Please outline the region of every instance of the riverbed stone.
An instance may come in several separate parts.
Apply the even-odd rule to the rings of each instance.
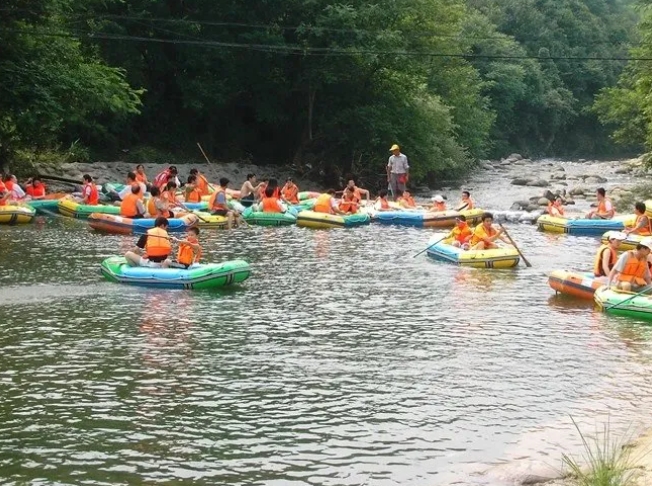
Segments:
[[[630,167],[620,167],[615,170],[615,174],[628,174],[632,172],[634,168]]]
[[[540,206],[547,206],[549,203],[550,201],[551,200],[545,197],[542,197],[538,199],[537,204]]]
[[[524,178],[516,177],[518,178],[514,178],[511,182],[512,185],[523,186],[529,185],[529,183],[533,181],[532,179]]]
[[[530,201],[524,200],[517,200],[519,201],[514,201],[511,207],[510,206],[510,210],[524,210],[531,204]]]
[[[585,195],[585,194],[587,191],[584,187],[578,186],[579,187],[575,187],[569,191],[569,194],[572,196]]]
[[[538,187],[547,187],[549,186],[549,182],[543,179],[536,179],[538,180],[533,180],[529,182],[526,184],[527,186]]]
[[[556,172],[552,174],[551,173],[550,179],[553,180],[565,180],[566,178],[566,174],[563,172]]]

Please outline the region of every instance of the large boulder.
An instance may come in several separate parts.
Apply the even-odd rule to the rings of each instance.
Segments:
[[[587,191],[586,189],[580,186],[577,186],[570,190],[569,193],[571,196],[575,196],[584,195]]]
[[[518,160],[522,160],[523,158],[524,157],[520,154],[516,153],[512,153],[506,158],[509,159]]]
[[[535,187],[547,187],[549,186],[549,182],[543,179],[539,179],[537,180],[533,180],[529,182],[525,185]]]
[[[528,178],[524,178],[516,177],[518,178],[514,178],[511,182],[512,185],[523,186],[530,185],[530,182],[533,182],[533,180]]]
[[[530,201],[524,200],[519,200],[514,202],[510,208],[510,210],[517,211],[521,210],[525,210],[527,207],[531,205]]]
[[[615,174],[628,174],[632,172],[634,168],[630,167],[620,167],[615,170]]]
[[[584,182],[588,184],[600,184],[604,183],[608,181],[608,179],[598,175],[590,175],[584,179]]]
[[[548,206],[548,205],[550,201],[549,199],[545,197],[540,197],[537,202],[538,206],[542,206],[544,207]]]
[[[561,191],[556,191],[556,193],[551,192],[553,191],[547,190],[543,192],[543,197],[550,201],[554,199],[556,195],[561,195]]]
[[[490,162],[489,160],[480,160],[478,163],[478,164],[482,169],[487,170],[494,170],[495,168]]]
[[[556,172],[552,174],[551,173],[550,179],[553,180],[565,180],[566,178],[566,174],[563,172]]]

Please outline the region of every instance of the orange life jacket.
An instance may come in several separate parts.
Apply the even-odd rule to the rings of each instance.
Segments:
[[[148,183],[147,178],[145,174],[140,174],[139,172],[135,171],[135,177],[136,181],[141,183],[146,184]]]
[[[333,211],[331,205],[332,196],[329,194],[321,194],[317,199],[314,206],[313,211],[320,213],[333,214]]]
[[[26,194],[32,197],[40,197],[45,196],[46,190],[46,189],[45,185],[41,183],[38,187],[33,186],[33,184],[28,184],[25,189]]]
[[[156,197],[150,197],[147,206],[147,211],[153,218],[161,216],[169,218],[171,214],[168,210],[160,211],[156,206]]]
[[[473,233],[466,222],[461,226],[455,226],[451,232],[451,236],[457,241],[462,244],[466,243],[470,240]]]
[[[180,245],[177,257],[178,262],[185,265],[190,265],[199,262],[201,255],[201,249],[197,250],[196,254],[190,245],[186,244],[182,241]],[[194,244],[198,244],[198,239],[189,237],[187,241]]]
[[[355,193],[349,197],[346,192],[342,198],[341,203],[340,201],[339,207],[341,211],[346,213],[353,214],[357,213],[359,209],[360,198],[356,197]]]
[[[611,202],[610,201],[606,196],[603,200],[598,203],[597,210],[597,214],[603,215],[608,213],[606,206],[607,202]],[[613,204],[612,207],[613,209]]]
[[[261,200],[262,211],[268,213],[283,213],[282,208],[277,198],[273,197],[266,197]]]
[[[652,234],[652,225],[650,221],[650,218],[645,215],[639,215],[641,216],[637,216],[634,228],[637,228],[641,222],[645,219],[647,219],[647,226],[642,228],[642,229],[637,230],[637,234],[644,236],[648,236]]]
[[[225,189],[220,186],[216,190],[212,195],[209,201],[209,211],[222,210],[228,210],[227,204],[217,203],[217,197],[220,193],[224,193],[226,198]]]
[[[475,228],[473,232],[470,244],[473,246],[477,245],[481,241],[485,241],[486,238],[491,238],[497,234],[497,230],[491,226],[489,230],[486,229],[483,223],[479,223]]]
[[[200,174],[197,177],[197,189],[199,190],[200,196],[207,195],[210,193],[209,190],[209,185],[208,181],[205,176],[204,176]]]
[[[609,276],[603,271],[602,261],[605,251],[608,251],[610,255],[609,260],[608,266],[609,270],[613,269],[617,261],[617,255],[616,251],[612,249],[609,245],[602,245],[599,249],[596,255],[594,263],[594,276],[598,277],[605,276]]]
[[[197,203],[201,202],[201,198],[203,193],[201,191],[198,187],[193,187],[190,191],[186,191],[185,196],[185,201],[191,203]]]
[[[169,203],[173,207],[177,204],[175,192],[171,190],[167,190],[162,192],[161,197]]]
[[[145,247],[145,252],[148,257],[166,257],[170,255],[171,251],[171,246],[168,233],[163,229],[156,227],[147,231],[147,239]]]
[[[635,255],[636,250],[631,250],[626,253],[628,258],[623,271],[617,275],[616,279],[620,282],[629,282],[641,286],[646,284],[644,277],[648,269],[646,260],[640,261]]]
[[[85,202],[85,204],[90,205],[97,205],[99,202],[99,193],[96,186],[93,182],[91,182],[86,185],[90,186],[90,193],[88,197],[88,201]]]
[[[292,204],[299,204],[298,193],[298,188],[295,184],[285,185],[282,191],[282,195],[285,200]]]
[[[444,202],[434,202],[433,205],[433,211],[438,212],[446,211],[446,203]]]
[[[5,184],[1,181],[0,182],[0,193],[7,193],[3,195],[0,195],[0,205],[4,206],[9,198],[10,197],[10,193],[7,188]]]
[[[121,203],[120,210],[120,214],[125,217],[130,218],[140,215],[138,208],[138,202],[140,199],[139,195],[131,193],[125,196]]]

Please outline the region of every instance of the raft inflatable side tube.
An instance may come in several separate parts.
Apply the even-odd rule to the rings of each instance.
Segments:
[[[144,218],[132,219],[120,216],[98,213],[92,213],[87,220],[90,228],[96,231],[112,234],[145,234],[149,229],[153,229],[156,218]],[[167,229],[167,233],[174,233],[185,232],[189,228],[198,224],[199,218],[194,214],[187,214],[178,218],[172,218],[168,219],[169,225]]]
[[[550,287],[557,292],[563,294],[586,300],[593,300],[595,291],[606,283],[606,279],[594,277],[593,273],[577,273],[564,270],[554,270],[549,276],[548,282]]]
[[[120,207],[112,205],[83,205],[71,199],[63,199],[58,202],[59,212],[64,216],[81,219],[88,219],[89,216],[94,213],[120,215]]]
[[[634,225],[635,215],[629,215],[617,216],[610,220],[592,219],[574,219],[555,217],[545,214],[538,218],[537,223],[538,229],[545,232],[562,233],[578,236],[599,236],[608,231],[621,231],[627,226]]]
[[[34,208],[27,206],[9,205],[0,206],[0,224],[7,225],[27,224],[32,222],[35,216],[36,212]]]
[[[307,210],[305,210],[298,213],[297,218],[297,226],[318,229],[354,227],[368,224],[372,221],[368,214],[334,215]]]
[[[450,239],[438,242],[426,250],[427,255],[436,260],[463,266],[478,268],[503,269],[516,267],[520,261],[520,257],[517,250],[513,247],[484,250],[464,250],[449,244],[453,241]]]
[[[647,320],[652,320],[652,298],[648,295],[641,295],[634,298],[635,292],[629,292],[619,291],[603,286],[595,291],[594,300],[599,310],[610,314],[637,318]],[[617,303],[618,307],[614,307]]]

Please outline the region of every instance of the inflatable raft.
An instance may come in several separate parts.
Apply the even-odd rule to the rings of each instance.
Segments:
[[[435,260],[442,261],[459,265],[477,268],[491,268],[498,269],[511,268],[515,267],[519,264],[520,258],[516,249],[511,247],[486,250],[465,250],[451,245],[452,239],[437,242],[427,250],[427,255]]]
[[[558,233],[564,233],[579,236],[599,236],[608,231],[622,231],[626,226],[634,224],[635,219],[635,215],[629,215],[617,216],[610,220],[590,219],[574,219],[555,217],[545,214],[538,218],[537,223],[539,230],[547,232]]]
[[[113,282],[148,287],[176,289],[192,289],[196,290],[216,288],[244,282],[250,275],[250,268],[248,263],[242,260],[235,260],[217,264],[195,264],[187,269],[132,267],[128,265],[123,257],[110,257],[102,262],[101,271],[106,279]]]
[[[639,318],[641,319],[652,320],[652,299],[649,295],[644,295],[633,297],[636,293],[613,290],[604,286],[595,291],[594,300],[600,310],[609,314],[620,315]],[[617,304],[619,305],[613,308]]]
[[[645,236],[638,235],[634,234],[629,234],[625,240],[622,240],[618,249],[619,252],[635,249],[638,244]],[[609,231],[602,236],[601,243],[608,244]]]
[[[24,204],[35,209],[37,214],[42,213],[46,214],[49,213],[58,213],[58,204],[60,200],[69,195],[65,193],[53,193],[48,195],[43,199],[29,200],[25,200]]]
[[[221,229],[227,227],[227,218],[223,216],[216,215],[206,212],[194,211],[193,213],[197,216],[198,220],[197,227],[208,229]]]
[[[321,194],[322,193],[311,191],[303,191],[298,193],[298,199],[301,201],[318,198]]]
[[[288,212],[284,213],[270,213],[258,211],[255,211],[253,207],[249,207],[241,214],[246,222],[253,225],[266,226],[284,226],[296,224],[297,218],[292,214]]]
[[[606,283],[606,279],[602,278],[597,278],[591,273],[576,273],[563,270],[555,270],[550,274],[548,282],[550,287],[557,292],[563,294],[583,299],[590,300],[594,298],[595,291]]]
[[[0,207],[0,224],[10,225],[25,224],[32,222],[35,216],[36,212],[33,208],[26,206],[5,205]]]
[[[90,227],[95,231],[113,234],[143,234],[154,227],[155,218],[132,219],[120,216],[98,213],[92,213],[87,220]],[[187,214],[178,218],[168,218],[169,224],[167,231],[173,233],[184,232],[189,228],[198,224],[199,218],[193,214]]]
[[[416,210],[394,211],[376,211],[373,217],[374,221],[384,224],[423,227],[446,228],[455,226],[457,216],[464,215],[467,219],[467,223],[472,226],[480,222],[482,215],[484,211],[480,209],[465,211],[455,211],[425,212]]]
[[[87,219],[91,214],[95,213],[119,215],[120,213],[120,207],[112,205],[96,205],[94,206],[81,204],[71,199],[61,199],[58,204],[58,209],[61,214],[68,217],[83,219]]]
[[[372,218],[367,214],[355,214],[343,216],[341,215],[333,215],[324,213],[320,213],[308,210],[305,210],[298,213],[296,219],[297,226],[306,227],[316,229],[322,229],[348,227],[354,227],[369,224]]]

